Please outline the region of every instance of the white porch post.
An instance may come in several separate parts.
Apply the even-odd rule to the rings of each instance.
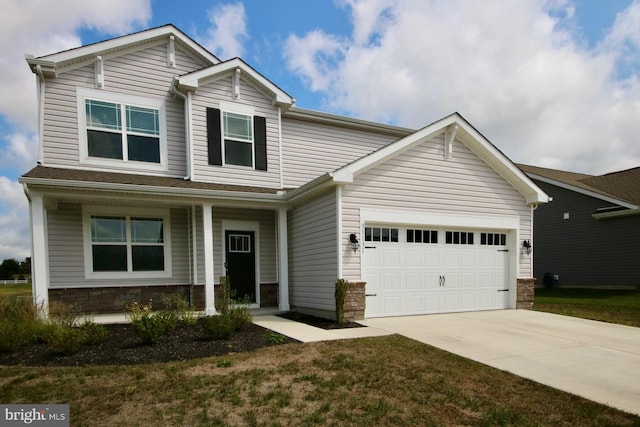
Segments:
[[[205,315],[211,315],[216,314],[215,306],[214,285],[214,267],[213,242],[212,205],[209,203],[202,205],[203,209],[203,226],[205,277]]]
[[[32,278],[33,300],[35,305],[41,305],[45,316],[48,316],[48,303],[49,305],[48,290],[49,286],[47,252],[46,225],[46,216],[44,206],[43,196],[39,194],[30,193],[30,214],[32,237],[31,235]]]
[[[289,297],[288,268],[288,241],[287,218],[287,208],[283,207],[278,209],[278,241],[279,245],[278,249],[279,273],[279,310],[286,311],[290,310]]]

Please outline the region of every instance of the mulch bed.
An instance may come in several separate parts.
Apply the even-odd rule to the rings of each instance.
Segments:
[[[278,315],[278,316],[324,329],[328,330],[333,329],[353,328],[364,327],[364,326],[358,323],[354,322],[345,322],[341,324],[336,321],[317,317],[311,315],[303,314],[296,312],[291,311],[284,313]]]
[[[252,351],[264,347],[288,343],[295,343],[299,341],[286,337],[281,340],[271,340],[269,330],[253,324],[234,334],[230,339],[214,341],[204,339],[200,324],[181,327],[159,342],[152,345],[144,345],[133,332],[130,325],[122,324],[105,325],[108,331],[107,339],[96,345],[83,347],[79,352],[71,355],[59,355],[51,351],[46,344],[33,345],[12,353],[0,355],[0,365],[55,366],[118,365],[131,365],[175,361],[226,355],[232,353]]]

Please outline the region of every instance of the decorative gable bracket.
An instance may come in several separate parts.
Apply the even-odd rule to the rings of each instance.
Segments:
[[[453,149],[453,142],[455,139],[459,126],[454,124],[450,126],[445,129],[444,146],[444,159],[450,159]]]

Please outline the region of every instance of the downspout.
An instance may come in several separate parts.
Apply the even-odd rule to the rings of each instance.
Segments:
[[[531,273],[530,277],[534,277],[534,262],[533,264],[535,246],[534,243],[534,211],[538,208],[539,204],[531,204],[530,215],[531,215],[530,220],[531,227],[530,232],[531,254],[530,259],[530,269]]]
[[[185,129],[185,138],[186,160],[186,176],[182,179],[187,180],[193,180],[192,163],[192,152],[191,123],[191,92],[187,92],[187,95],[180,92],[177,88],[176,80],[174,80],[171,87],[170,92],[180,98],[184,101]]]
[[[45,80],[42,69],[41,65],[36,65],[36,77],[37,83],[36,87],[37,91],[38,113],[38,153],[37,164],[39,165],[43,164],[44,152],[43,136],[44,132],[44,106],[45,84]]]
[[[283,149],[282,138],[282,108],[278,105],[278,134],[279,156],[279,168],[280,188],[284,190],[283,163],[283,157],[282,153]]]

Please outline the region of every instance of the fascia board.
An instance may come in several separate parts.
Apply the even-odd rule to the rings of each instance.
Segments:
[[[335,185],[333,174],[327,173],[317,178],[312,181],[285,194],[285,197],[288,202],[295,203],[299,202],[312,196],[325,189]]]
[[[154,39],[172,35],[177,38],[195,52],[213,64],[220,63],[219,59],[191,39],[175,27],[171,25],[164,26],[96,43],[33,59],[40,61],[46,61],[54,64],[58,67],[63,66],[65,62],[75,60],[85,56],[96,56],[110,51],[122,49],[128,45],[134,45],[146,42]],[[31,60],[26,60],[31,64]]]
[[[600,220],[601,219],[605,219],[630,216],[636,215],[640,215],[640,208],[636,207],[636,208],[624,210],[625,211],[619,211],[599,213],[592,214],[592,218]]]
[[[581,194],[594,198],[618,205],[630,209],[638,209],[638,206],[622,200],[607,196],[572,185],[559,181],[555,180],[542,176],[531,173],[526,174],[532,179],[547,183],[555,186]]]
[[[280,193],[276,194],[268,194],[244,192],[212,190],[195,189],[172,187],[165,187],[129,184],[124,185],[115,183],[82,181],[64,181],[52,179],[32,178],[21,177],[19,182],[28,186],[33,185],[46,187],[50,187],[70,189],[87,189],[142,194],[158,196],[184,196],[198,198],[212,198],[224,200],[251,201],[278,202],[283,202],[285,195]]]

